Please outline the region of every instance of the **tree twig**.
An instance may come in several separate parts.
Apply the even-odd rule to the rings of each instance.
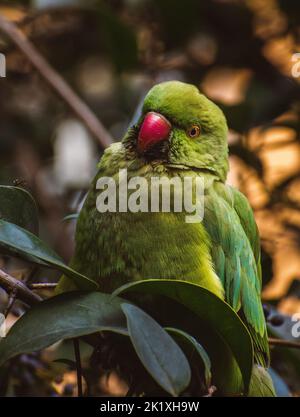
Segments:
[[[33,284],[29,284],[29,288],[33,290],[38,290],[51,289],[55,289],[57,285],[57,283],[31,283]]]
[[[10,291],[7,306],[4,312],[4,316],[7,317],[7,316],[11,310],[17,298],[17,287],[14,287],[12,291]],[[20,281],[24,283],[24,286],[31,278],[34,274],[37,268],[35,264],[31,269],[29,273],[24,276]]]
[[[82,369],[81,362],[80,351],[79,340],[75,338],[74,337],[73,341],[75,357],[76,365],[77,377],[77,381],[78,397],[82,397],[83,396],[82,381]]]
[[[29,305],[32,305],[42,301],[42,298],[38,295],[34,293],[21,281],[20,281],[8,274],[4,271],[0,269],[0,285],[9,293],[15,293],[17,298]]]
[[[98,118],[92,111],[71,88],[66,82],[50,65],[47,61],[38,51],[32,43],[14,23],[7,20],[7,19],[0,15],[0,30],[7,35],[12,42],[18,47],[43,78],[54,90],[69,106],[73,111],[82,121],[90,131],[98,140],[104,148],[108,146],[112,143],[112,139],[109,133]]]
[[[281,347],[292,348],[300,349],[300,343],[299,343],[292,341],[280,339],[273,338],[269,338],[268,340],[270,345],[275,346]]]
[[[5,317],[7,317],[12,308],[17,297],[17,291],[16,287],[14,288],[13,288],[9,295],[9,296],[8,300],[7,305],[3,313]]]

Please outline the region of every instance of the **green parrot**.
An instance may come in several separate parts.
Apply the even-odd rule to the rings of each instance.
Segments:
[[[225,183],[228,170],[227,122],[220,108],[202,94],[195,86],[177,81],[168,81],[154,86],[145,97],[140,118],[135,125],[131,126],[121,142],[112,144],[104,153],[78,219],[76,233],[76,249],[70,266],[97,281],[102,291],[110,292],[122,285],[135,280],[156,279],[178,279],[201,285],[227,301],[240,316],[248,328],[253,340],[256,363],[263,367],[268,367],[269,353],[266,325],[261,302],[261,282],[260,245],[258,231],[251,208],[245,196]],[[112,212],[100,213],[97,207],[97,183],[99,178],[110,177],[118,184],[120,170],[126,169],[128,178],[143,177],[149,182],[152,177],[201,177],[204,181],[204,216],[202,222],[186,223],[184,212]],[[59,283],[59,292],[74,289],[74,284],[64,276]]]

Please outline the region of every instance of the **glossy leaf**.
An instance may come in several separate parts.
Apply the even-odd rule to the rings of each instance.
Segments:
[[[203,347],[194,337],[183,331],[179,329],[171,328],[164,328],[178,343],[182,348],[190,362],[196,360],[196,356],[199,362],[200,359],[204,369],[205,384],[208,389],[211,383],[211,362],[209,357],[206,351]]]
[[[189,364],[183,352],[168,333],[153,319],[147,314],[139,308],[131,304],[123,303],[122,307],[127,319],[127,324],[130,337],[136,352],[143,365],[154,379],[162,388],[173,396],[177,396],[189,385],[191,377],[191,372]]]
[[[81,289],[96,289],[97,285],[94,281],[79,273],[67,266],[59,256],[41,240],[37,236],[18,226],[0,219],[0,248],[4,249],[6,253],[8,252],[13,255],[17,255],[32,262],[40,264],[59,270],[75,281],[77,286]]]
[[[116,298],[112,299],[110,295],[97,292],[85,292],[77,291],[59,295],[44,301],[34,306],[17,321],[10,330],[6,338],[2,339],[0,343],[0,365],[16,355],[41,350],[63,339],[78,337],[100,331],[110,331],[122,334],[127,335],[127,331],[126,320],[120,306],[121,299]]]
[[[30,193],[23,189],[18,187],[10,186],[6,186],[0,185],[0,219],[8,221],[28,230],[34,234],[38,234],[39,227],[38,218],[38,212],[36,204],[33,198]]]
[[[253,350],[252,341],[249,333],[242,321],[230,306],[205,288],[184,281],[166,280],[146,280],[124,285],[115,291],[113,295],[120,295],[124,296],[131,293],[159,294],[172,299],[182,304],[195,313],[197,316],[220,336],[220,340],[224,341],[231,351],[240,369],[244,383],[244,390],[247,391],[249,386],[251,376],[253,360]]]

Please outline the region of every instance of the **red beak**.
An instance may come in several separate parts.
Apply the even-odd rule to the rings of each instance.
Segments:
[[[150,112],[145,115],[144,120],[140,128],[138,139],[138,150],[143,152],[145,151],[157,143],[162,141],[168,139],[171,129],[171,125],[169,121],[165,117],[158,113],[154,112]]]

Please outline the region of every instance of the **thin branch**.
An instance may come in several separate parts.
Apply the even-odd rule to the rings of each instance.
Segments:
[[[270,345],[281,347],[292,348],[300,349],[300,343],[295,342],[287,340],[278,339],[274,338],[269,338],[268,340]]]
[[[31,283],[33,284],[29,284],[29,288],[33,290],[38,290],[51,289],[55,289],[57,285],[57,283]]]
[[[42,298],[38,295],[34,293],[22,282],[11,276],[4,271],[0,269],[0,285],[9,293],[16,293],[17,298],[29,305],[32,305],[42,301]]]
[[[17,287],[14,287],[12,291],[10,291],[8,301],[7,306],[4,312],[4,316],[7,317],[7,316],[13,307],[14,304],[17,298]],[[35,264],[31,269],[29,273],[24,276],[21,280],[24,284],[25,285],[33,276],[37,268],[37,267]]]
[[[80,351],[79,340],[77,339],[73,339],[73,342],[75,357],[76,364],[77,378],[78,398],[83,396],[82,381],[82,371],[81,360]]]
[[[7,305],[3,313],[5,317],[7,317],[11,310],[17,297],[17,291],[15,287],[10,293],[9,296],[8,300]]]
[[[98,118],[92,111],[71,88],[66,82],[50,65],[23,33],[14,23],[9,21],[0,15],[0,30],[8,36],[11,41],[18,47],[43,78],[54,90],[69,106],[73,111],[82,121],[90,131],[98,140],[104,148],[108,146],[112,143],[112,139],[109,133]]]

